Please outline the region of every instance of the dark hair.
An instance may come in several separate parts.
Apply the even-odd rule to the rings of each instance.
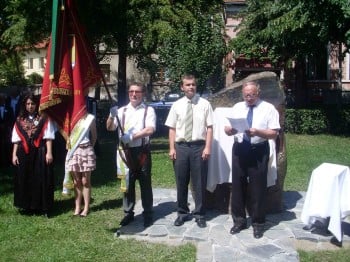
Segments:
[[[23,118],[27,117],[28,115],[28,113],[26,109],[26,104],[28,100],[29,100],[33,101],[36,105],[36,112],[38,112],[39,102],[39,100],[37,96],[36,96],[32,93],[27,93],[22,97],[21,102],[19,116]]]
[[[194,80],[197,85],[196,77],[192,74],[184,74],[181,78],[181,85],[183,85],[185,79],[186,80]]]
[[[138,82],[131,82],[128,87],[128,91],[129,90],[131,86],[136,86],[141,87],[142,91],[142,92],[146,92],[146,88],[142,83]]]

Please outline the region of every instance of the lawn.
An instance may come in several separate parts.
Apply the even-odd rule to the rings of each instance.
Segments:
[[[114,233],[123,215],[122,208],[122,196],[118,188],[119,184],[116,178],[114,168],[114,142],[108,134],[104,139],[100,139],[100,151],[97,162],[97,169],[93,174],[92,181],[93,187],[91,211],[87,218],[73,218],[73,199],[61,197],[61,185],[63,177],[63,165],[56,165],[55,169],[57,189],[55,193],[55,204],[52,217],[48,219],[41,216],[28,216],[19,214],[12,204],[12,168],[0,169],[0,261],[161,261],[195,261],[196,251],[194,246],[190,244],[172,247],[133,240],[124,240],[114,237]],[[285,190],[298,191],[306,191],[310,175],[313,169],[323,162],[330,162],[339,164],[350,165],[350,155],[348,151],[350,144],[349,138],[322,135],[318,136],[309,136],[286,134],[287,148],[288,169],[285,184]],[[153,187],[174,188],[175,182],[171,163],[168,157],[168,147],[166,138],[155,138],[152,143],[153,157]],[[344,249],[334,252],[300,252],[301,261],[347,261],[350,256],[350,250]]]

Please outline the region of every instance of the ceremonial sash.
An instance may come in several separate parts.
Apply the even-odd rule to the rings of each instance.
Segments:
[[[132,171],[136,176],[140,171],[145,162],[147,155],[147,151],[149,149],[148,145],[145,145],[145,138],[142,138],[142,148],[148,149],[146,151],[142,150],[137,158],[138,159],[133,159],[131,155],[130,150],[128,145],[123,145],[119,144],[116,151],[116,162],[117,176],[121,181],[120,188],[123,193],[127,192],[129,180],[129,172]],[[121,127],[119,128],[125,131],[125,115],[127,108],[125,107],[123,111]],[[145,122],[148,108],[146,105],[143,118],[143,127],[145,127]]]
[[[70,173],[68,170],[68,162],[71,158],[82,140],[85,136],[88,131],[91,124],[95,117],[91,114],[87,114],[87,115],[79,120],[72,130],[68,140],[70,148],[68,150],[66,155],[65,166],[65,176],[63,182],[63,189],[62,194],[66,195],[70,195],[70,190],[74,188],[71,171]]]

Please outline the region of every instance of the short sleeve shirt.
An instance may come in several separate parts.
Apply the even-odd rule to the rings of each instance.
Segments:
[[[258,100],[257,104],[253,108],[253,113],[252,128],[261,129],[271,129],[278,130],[280,129],[279,118],[279,114],[275,107],[272,104],[262,100]],[[246,118],[249,110],[249,108],[245,101],[237,103],[233,106],[233,118]],[[265,139],[257,136],[251,137],[251,143],[255,144],[265,141]]]
[[[205,99],[196,95],[191,99],[193,111],[193,126],[192,141],[206,140],[207,127],[213,126],[213,111],[210,103]],[[171,128],[176,128],[176,135],[175,142],[185,141],[185,119],[187,107],[189,100],[187,97],[183,97],[176,101],[175,101],[170,110],[168,116],[166,120],[165,125]]]
[[[124,134],[129,132],[134,133],[140,131],[146,127],[152,127],[156,131],[156,116],[155,112],[153,108],[147,105],[147,112],[145,118],[145,113],[146,105],[143,103],[135,108],[129,103],[129,104],[125,106],[118,109],[118,116],[122,126],[124,117]],[[137,139],[130,142],[128,146],[132,147],[142,146],[142,139]],[[145,143],[149,143],[149,137],[145,137]],[[115,126],[119,126],[115,117],[114,122]]]

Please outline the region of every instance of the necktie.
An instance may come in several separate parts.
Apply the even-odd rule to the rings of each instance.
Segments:
[[[185,139],[186,141],[190,141],[192,140],[192,136],[193,118],[193,112],[192,105],[191,101],[188,101],[187,110],[186,109],[185,126]]]
[[[247,121],[250,129],[252,127],[253,115],[253,110],[254,104],[253,106],[249,106],[249,110],[247,116]],[[251,141],[251,137],[250,137],[245,134],[244,135],[244,139],[250,142]]]
[[[249,106],[249,110],[247,116],[247,121],[250,129],[252,127],[253,113],[253,107],[255,106]]]

